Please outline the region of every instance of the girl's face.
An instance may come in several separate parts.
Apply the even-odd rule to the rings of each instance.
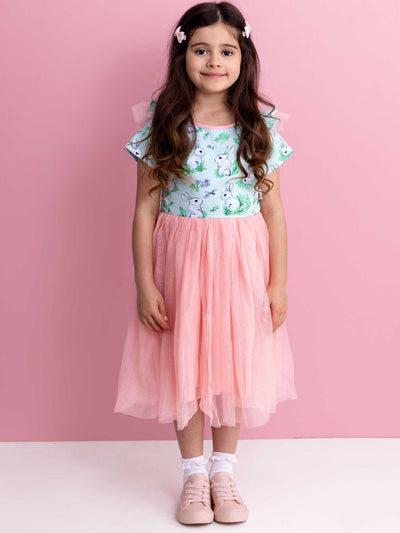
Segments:
[[[225,92],[230,86],[236,82],[240,74],[241,60],[241,51],[233,29],[220,22],[210,26],[198,28],[192,35],[189,41],[185,57],[186,69],[187,75],[198,90],[204,93],[212,93]]]

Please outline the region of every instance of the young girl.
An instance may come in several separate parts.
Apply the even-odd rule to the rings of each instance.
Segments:
[[[294,152],[277,131],[276,107],[258,94],[259,59],[250,34],[251,28],[239,10],[229,2],[196,4],[184,13],[171,37],[167,78],[157,99],[152,99],[147,111],[147,122],[125,146],[138,163],[137,195],[133,228],[133,248],[137,302],[133,305],[121,365],[115,411],[140,418],[157,418],[160,423],[173,422],[182,457],[180,465],[184,472],[183,487],[177,511],[177,520],[185,524],[246,521],[249,512],[235,485],[233,470],[240,424],[250,427],[265,425],[279,402],[297,398],[293,377],[294,371],[291,350],[284,321],[287,313],[286,282],[286,223],[279,192],[278,167]],[[204,412],[211,418],[213,449],[209,473],[203,453]],[[269,111],[258,109],[258,101],[273,108]]]

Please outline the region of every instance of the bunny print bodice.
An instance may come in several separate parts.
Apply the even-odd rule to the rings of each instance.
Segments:
[[[194,122],[194,126],[187,125],[187,133],[192,139],[196,133],[196,144],[185,162],[184,172],[192,182],[176,177],[171,177],[168,184],[169,194],[162,190],[161,211],[185,217],[208,217],[219,218],[248,216],[257,214],[260,210],[259,196],[254,187],[256,180],[249,166],[242,158],[241,162],[249,175],[245,178],[236,161],[236,154],[240,139],[240,125],[208,126]],[[267,111],[260,111],[271,133],[273,144],[273,150],[268,161],[268,173],[272,172],[294,153],[293,149],[288,145],[274,128],[278,119],[267,115]],[[145,154],[149,140],[139,142],[150,133],[151,119],[124,146],[136,160],[141,159],[150,166],[154,166],[154,161],[151,157],[143,158],[141,154]]]

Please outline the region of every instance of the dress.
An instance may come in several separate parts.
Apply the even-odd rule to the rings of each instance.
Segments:
[[[162,191],[160,208],[153,235],[153,268],[154,282],[164,298],[170,330],[159,332],[150,329],[139,320],[135,297],[132,301],[119,376],[117,398],[114,412],[142,418],[157,418],[161,424],[176,420],[178,431],[185,427],[198,408],[208,415],[212,426],[233,426],[239,421],[246,427],[264,426],[280,401],[297,399],[292,353],[285,322],[273,333],[267,289],[269,282],[269,239],[268,228],[261,213],[258,196],[253,186],[255,178],[251,172],[245,180],[235,160],[241,125],[213,127],[195,123],[187,126],[188,136],[196,134],[196,145],[186,161],[185,171],[192,183],[176,177],[170,183],[168,197]],[[261,111],[272,136],[274,149],[268,161],[270,173],[281,165],[294,151],[274,128],[277,119]],[[138,142],[148,135],[151,125],[151,118],[124,146],[136,161],[144,156],[148,141]],[[152,167],[155,163],[150,157],[143,160]]]

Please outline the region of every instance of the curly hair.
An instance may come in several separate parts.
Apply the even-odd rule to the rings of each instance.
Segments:
[[[162,188],[169,194],[168,184],[170,177],[175,176],[190,181],[184,170],[185,161],[195,146],[197,136],[191,141],[187,131],[187,124],[191,123],[195,132],[192,109],[196,89],[187,75],[185,67],[185,55],[190,38],[196,29],[221,22],[233,28],[242,54],[240,75],[236,81],[227,91],[224,98],[224,103],[233,114],[236,124],[241,126],[240,140],[236,156],[238,166],[244,175],[237,179],[249,176],[240,159],[244,159],[254,174],[256,180],[254,186],[258,191],[264,183],[268,194],[274,183],[264,175],[263,164],[268,171],[268,160],[271,154],[273,145],[271,135],[258,107],[258,101],[272,108],[267,116],[271,115],[276,108],[272,102],[260,95],[258,91],[259,83],[260,63],[256,49],[250,37],[246,38],[241,34],[245,25],[245,20],[239,9],[229,2],[207,2],[194,5],[184,13],[176,25],[188,36],[179,44],[172,31],[166,80],[158,90],[152,94],[155,104],[150,134],[143,141],[150,138],[145,156],[152,156],[155,164],[151,169],[153,179],[160,183],[149,190],[149,195],[153,191]]]

